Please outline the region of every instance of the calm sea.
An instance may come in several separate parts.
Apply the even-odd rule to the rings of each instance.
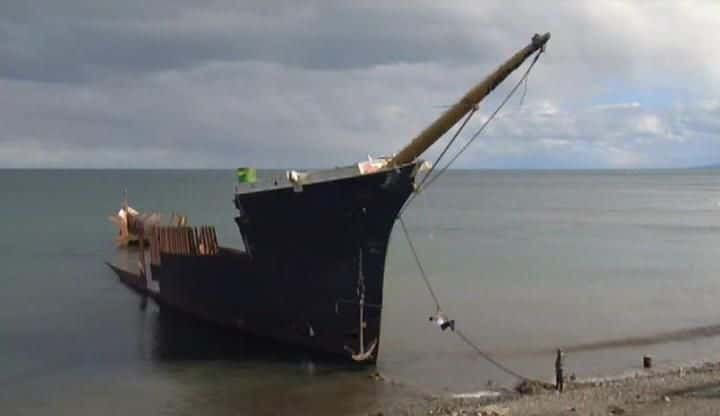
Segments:
[[[549,380],[553,374],[553,349],[586,346],[568,354],[566,368],[580,377],[607,374],[639,366],[645,353],[660,364],[720,358],[720,295],[720,170],[565,172],[510,172],[458,171],[448,174],[414,202],[405,219],[444,310],[477,345],[520,373]],[[126,187],[132,205],[139,209],[188,214],[192,223],[215,224],[222,244],[240,246],[240,239],[233,222],[233,171],[30,171],[0,170],[0,415],[113,414],[220,415],[239,414],[362,414],[405,393],[405,387],[369,381],[370,370],[357,370],[270,343],[207,327],[147,305],[119,284],[103,261],[128,261],[128,254],[113,247],[114,228],[106,216],[117,211]],[[387,263],[380,372],[406,386],[429,392],[466,392],[512,383],[513,379],[485,362],[450,332],[441,332],[426,320],[435,310],[401,233],[395,230]],[[658,336],[663,342],[602,347],[602,341]],[[662,335],[694,328],[689,337]]]

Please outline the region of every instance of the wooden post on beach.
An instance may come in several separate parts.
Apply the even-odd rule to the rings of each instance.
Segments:
[[[652,368],[652,358],[653,357],[645,355],[647,356],[643,356],[643,367],[644,369],[648,369]]]
[[[556,390],[562,394],[564,387],[564,373],[563,369],[564,363],[563,364],[564,355],[563,351],[559,348],[556,353],[555,367],[556,379]]]

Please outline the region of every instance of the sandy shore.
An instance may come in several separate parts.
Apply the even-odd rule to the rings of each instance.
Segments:
[[[563,394],[538,387],[528,394],[520,394],[514,391],[498,391],[494,397],[466,398],[433,398],[427,397],[368,413],[372,415],[431,415],[435,416],[488,415],[693,415],[720,415],[720,363],[707,363],[694,366],[669,370],[642,371],[619,377],[581,381],[569,385]]]

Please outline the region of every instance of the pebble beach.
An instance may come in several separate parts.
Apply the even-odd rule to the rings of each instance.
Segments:
[[[368,413],[372,415],[493,416],[521,415],[527,416],[586,415],[720,415],[720,362],[707,362],[700,364],[670,369],[636,371],[630,375],[578,381],[569,384],[563,393],[558,393],[547,383],[531,383],[530,388],[525,382],[522,389],[496,391],[492,394],[479,394],[477,398],[465,397],[438,397],[424,396]]]

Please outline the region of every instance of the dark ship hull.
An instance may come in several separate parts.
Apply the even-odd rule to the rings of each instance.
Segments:
[[[300,183],[277,181],[264,188],[255,187],[236,192],[235,203],[239,213],[236,220],[245,244],[245,251],[221,247],[214,255],[187,255],[160,251],[158,264],[149,264],[151,283],[147,284],[142,276],[111,266],[123,282],[140,292],[144,291],[164,307],[173,307],[205,320],[290,344],[366,362],[375,362],[379,346],[385,261],[389,240],[397,214],[413,190],[417,163],[363,175],[355,167],[310,174]]]

